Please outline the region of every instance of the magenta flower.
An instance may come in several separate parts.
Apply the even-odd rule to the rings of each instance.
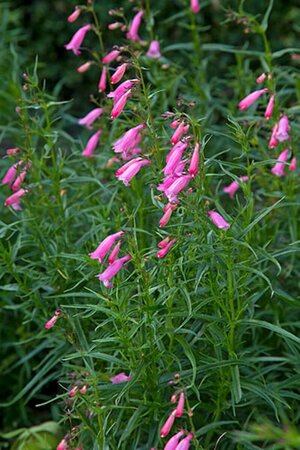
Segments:
[[[10,189],[17,175],[17,167],[22,164],[23,164],[23,161],[21,161],[17,163],[12,165],[7,171],[3,179],[2,180],[2,184],[7,184]]]
[[[7,198],[6,199],[4,203],[5,206],[10,206],[14,209],[16,210],[20,210],[21,209],[20,202],[21,197],[29,191],[22,189],[18,189],[20,190],[16,192]]]
[[[168,435],[173,425],[175,419],[176,411],[175,409],[170,415],[164,424],[160,431],[160,435],[162,439],[163,438]]]
[[[196,143],[195,146],[192,156],[190,164],[188,171],[193,179],[198,172],[199,162],[199,143]]]
[[[297,161],[296,157],[293,157],[290,164],[289,169],[291,171],[295,171],[297,168]]]
[[[96,250],[89,254],[90,259],[98,259],[100,264],[103,264],[103,259],[109,251],[113,245],[115,241],[121,237],[121,236],[126,233],[122,229],[121,231],[107,236],[99,245],[96,249]]]
[[[62,439],[58,445],[56,449],[57,450],[68,450],[68,441],[66,439]]]
[[[134,17],[131,24],[129,31],[126,35],[126,38],[131,40],[134,41],[139,41],[141,40],[138,34],[138,32],[141,22],[142,18],[144,14],[144,11],[139,11]]]
[[[199,13],[201,8],[200,7],[199,0],[191,0],[191,8],[192,12],[197,13]]]
[[[91,125],[100,117],[103,112],[103,109],[101,108],[95,108],[92,110],[86,115],[83,118],[79,119],[78,123],[81,125],[86,126],[86,128],[91,129],[92,129],[92,126]]]
[[[262,95],[268,91],[268,89],[266,88],[264,89],[254,91],[247,96],[242,100],[240,101],[239,106],[238,104],[240,110],[244,110],[248,108]]]
[[[278,141],[276,137],[276,135],[278,128],[278,124],[275,124],[272,130],[271,136],[268,145],[268,147],[272,149],[274,148],[278,145]]]
[[[92,29],[92,25],[88,24],[78,29],[78,30],[73,36],[71,40],[65,47],[68,50],[72,50],[73,52],[76,56],[80,55],[81,52],[79,50],[87,32]]]
[[[86,384],[82,386],[80,390],[80,393],[83,395],[85,395],[87,391],[87,387],[88,387]]]
[[[7,149],[6,152],[6,154],[12,156],[16,156],[20,151],[20,149],[18,148],[10,148],[12,149]]]
[[[153,59],[157,59],[161,57],[160,49],[160,45],[159,41],[155,40],[153,40],[150,44],[149,48],[146,54],[146,56]]]
[[[131,93],[131,89],[130,89],[124,93],[116,103],[115,103],[111,112],[111,119],[117,118],[120,115],[124,108],[126,104],[127,100]]]
[[[108,258],[108,262],[110,266],[117,258],[119,253],[119,252],[121,244],[121,241],[119,241],[114,248]]]
[[[61,314],[61,310],[56,310],[52,318],[48,320],[44,326],[44,328],[48,330],[49,329],[53,327]]]
[[[127,63],[124,63],[117,67],[113,75],[111,76],[110,81],[112,84],[116,84],[117,83],[121,80],[125,73],[128,65]]]
[[[167,237],[165,238],[157,244],[158,248],[163,248],[167,245],[170,240],[170,237]],[[174,403],[177,401],[175,400],[173,403]]]
[[[176,129],[171,138],[171,141],[173,145],[178,143],[178,142],[180,139],[182,134],[186,134],[189,128],[189,125],[185,126],[184,122],[181,122],[177,128]]]
[[[105,91],[106,90],[107,78],[107,67],[105,66],[104,65],[101,72],[100,79],[98,85],[98,91],[101,92]]]
[[[93,157],[93,153],[95,150],[98,144],[100,136],[102,132],[102,130],[99,130],[91,136],[91,137],[88,141],[85,148],[82,153],[82,155],[88,158]]]
[[[146,159],[136,158],[127,163],[126,164],[126,169],[122,171],[122,167],[118,170],[121,170],[121,174],[119,171],[116,175],[120,182],[122,180],[125,186],[130,186],[130,182],[132,179],[139,171],[143,166],[151,163],[151,161]]]
[[[114,50],[110,52],[102,59],[102,63],[104,64],[108,64],[115,60],[120,55],[120,51],[116,50]]]
[[[105,287],[111,287],[112,289],[113,285],[109,282],[122,268],[123,264],[131,259],[131,255],[127,255],[122,258],[117,259],[102,273],[98,275],[97,276],[100,281],[102,281]]]
[[[236,192],[239,188],[240,187],[240,183],[238,181],[234,181],[229,185],[224,187],[223,190],[224,193],[228,193],[230,198],[233,199]],[[242,176],[244,177],[240,177],[240,181],[248,181],[249,178],[246,176]]]
[[[92,63],[91,61],[88,61],[77,68],[77,72],[82,73],[86,72],[91,67]]]
[[[81,9],[77,6],[76,5],[74,12],[69,15],[67,20],[71,23],[76,21],[79,16],[81,12]]]
[[[184,143],[180,143],[183,145],[176,145],[170,155],[167,156],[167,163],[164,169],[163,170],[165,176],[172,175],[174,174],[175,170],[179,163],[182,157],[183,153],[187,146],[188,145]]]
[[[271,96],[266,109],[264,115],[265,118],[268,119],[272,116],[273,112],[274,104],[274,95]]]
[[[256,83],[260,84],[261,83],[266,79],[267,75],[264,73],[263,73],[256,79]]]
[[[230,224],[217,212],[209,210],[208,213],[212,221],[219,229],[222,229],[227,230],[229,227],[230,229]]]
[[[173,211],[176,207],[177,206],[171,203],[168,203],[166,207],[165,206],[165,211],[163,216],[162,217],[159,222],[159,227],[161,228],[165,226],[169,221],[173,212]]]
[[[177,239],[172,239],[174,240],[169,241],[165,246],[158,251],[157,250],[156,256],[160,259],[164,258],[174,244],[175,244],[176,240]],[[175,415],[176,411],[176,409],[174,412]]]
[[[113,384],[117,384],[129,381],[130,380],[133,378],[133,375],[128,376],[123,372],[120,373],[110,378],[111,383]]]
[[[279,142],[283,142],[287,140],[290,140],[290,136],[289,136],[288,132],[290,129],[289,123],[288,119],[286,115],[283,115],[281,119],[279,120],[278,127],[276,133],[276,138]]]
[[[188,175],[183,175],[179,177],[165,190],[165,194],[169,201],[170,202],[178,202],[178,200],[177,196],[188,184],[192,176]]]
[[[106,96],[109,98],[113,98],[114,100],[114,104],[116,104],[119,100],[135,83],[139,82],[139,80],[137,79],[130,79],[132,80],[127,80],[120,84],[116,90],[111,92]]]
[[[184,431],[180,431],[169,439],[169,440],[166,444],[164,448],[164,450],[176,450],[177,446],[179,442],[179,439],[184,435]]]
[[[113,148],[115,153],[125,153],[125,154],[136,148],[139,143],[141,139],[140,131],[146,126],[145,124],[141,124],[137,126],[132,128],[123,134],[123,136],[113,143]]]
[[[181,417],[183,414],[184,408],[185,396],[184,392],[181,392],[180,395],[176,410],[176,417]]]
[[[278,161],[271,170],[271,173],[276,176],[279,177],[280,177],[284,176],[285,162],[287,161],[289,154],[289,150],[288,148],[281,152],[277,159]]]
[[[69,391],[69,395],[70,397],[74,397],[77,393],[79,388],[78,385],[76,385]]]
[[[31,163],[27,163],[25,167],[22,169],[20,173],[15,180],[11,188],[14,192],[18,191],[20,189],[23,182],[27,173],[27,168],[28,170],[31,166]]]
[[[176,448],[176,450],[188,450],[190,445],[190,442],[193,438],[194,436],[191,432],[189,435],[182,440],[180,442]]]

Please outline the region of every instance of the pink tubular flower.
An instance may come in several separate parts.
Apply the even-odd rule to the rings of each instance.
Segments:
[[[121,230],[122,231],[107,236],[99,245],[96,249],[96,250],[89,254],[90,259],[98,259],[100,264],[103,264],[103,259],[109,251],[113,245],[115,241],[121,237],[125,232]]]
[[[130,89],[122,95],[119,100],[115,103],[111,112],[111,119],[117,118],[120,115],[124,108],[126,104],[127,100],[131,93],[131,89]]]
[[[121,97],[136,83],[140,81],[137,79],[130,79],[132,80],[127,80],[120,84],[116,90],[111,92],[106,96],[109,98],[113,98],[114,100],[114,105],[118,102]]]
[[[166,157],[166,163],[168,164],[171,158],[172,160],[174,153],[177,154],[178,152],[182,152],[187,148],[188,144],[185,142],[179,141],[171,150]]]
[[[95,150],[98,144],[100,136],[102,132],[102,130],[99,130],[91,136],[91,137],[88,141],[85,148],[82,153],[82,155],[88,158],[91,157],[93,157],[93,153]]]
[[[175,416],[177,417],[181,417],[183,414],[184,408],[185,396],[184,392],[181,392],[180,395],[176,410],[176,412]]]
[[[113,22],[115,23],[111,23],[108,25],[108,29],[111,30],[115,30],[120,28],[124,25],[120,22]]]
[[[208,213],[213,223],[220,229],[222,229],[227,230],[230,226],[230,224],[217,212],[209,210]]]
[[[102,92],[106,90],[107,78],[107,67],[105,66],[103,66],[98,85],[98,91],[101,92]]]
[[[171,141],[173,145],[177,144],[180,139],[182,134],[183,134],[188,131],[187,130],[185,125],[182,121],[176,129],[171,138]]]
[[[91,67],[92,63],[91,61],[88,61],[77,68],[77,72],[82,73],[86,72]]]
[[[164,169],[163,170],[165,176],[171,175],[174,174],[175,170],[179,163],[182,157],[182,155],[187,145],[183,144],[184,145],[179,145],[175,147],[173,152],[172,150],[172,154],[167,156],[167,163]]]
[[[117,384],[129,381],[130,380],[133,378],[133,375],[128,376],[123,372],[122,372],[110,378],[111,383],[113,384]]]
[[[160,259],[164,258],[174,244],[175,244],[176,240],[177,239],[174,239],[169,242],[162,248],[156,253],[156,256]],[[174,412],[175,415],[176,411],[176,409]]]
[[[180,431],[169,439],[169,440],[166,444],[164,448],[164,450],[176,450],[176,448],[178,444],[180,438],[184,435],[184,431]]]
[[[110,52],[102,59],[102,63],[104,64],[108,64],[115,60],[119,56],[120,52],[121,51],[115,50],[114,50]]]
[[[264,73],[263,73],[256,79],[256,83],[260,84],[261,83],[266,79],[267,75]]]
[[[111,76],[110,81],[113,84],[115,84],[119,82],[122,78],[126,70],[128,65],[127,63],[124,63],[117,67],[113,75]]]
[[[268,91],[268,90],[266,87],[265,89],[257,90],[252,92],[242,100],[240,101],[239,106],[238,104],[240,110],[244,110],[248,108],[262,95]]]
[[[85,395],[87,391],[87,385],[85,384],[81,387],[80,392],[82,395]]]
[[[271,96],[266,109],[264,115],[265,118],[268,119],[272,116],[273,112],[274,104],[274,95]]]
[[[68,443],[66,439],[62,439],[58,445],[56,449],[57,450],[68,450]]]
[[[165,190],[165,194],[169,201],[170,202],[176,202],[178,201],[177,194],[179,194],[188,184],[192,176],[188,175],[183,175],[179,177]]]
[[[131,40],[134,41],[140,41],[140,36],[139,38],[138,32],[141,22],[142,18],[144,14],[144,11],[139,11],[134,17],[131,24],[129,31],[126,35],[126,38]]]
[[[284,176],[285,162],[287,161],[289,154],[289,150],[288,148],[281,152],[277,159],[278,161],[271,170],[271,173],[276,176],[279,177],[280,177]]]
[[[150,44],[149,48],[146,54],[146,56],[153,59],[157,59],[161,57],[160,49],[160,45],[159,41],[155,40],[153,40]]]
[[[283,142],[287,140],[290,140],[290,136],[289,136],[288,132],[290,129],[289,123],[288,119],[286,115],[283,115],[281,119],[279,120],[278,127],[276,133],[276,138],[279,142]]]
[[[25,168],[22,169],[20,173],[15,180],[11,188],[14,192],[18,191],[20,189],[23,182],[25,178],[27,171],[31,166],[31,163],[27,163],[25,167]]]
[[[5,206],[10,206],[14,209],[16,210],[20,210],[21,209],[20,204],[20,199],[23,195],[27,193],[29,191],[22,189],[19,190],[7,198],[6,199],[4,203]]]
[[[101,108],[95,108],[92,110],[86,115],[83,118],[79,119],[78,123],[81,125],[86,126],[86,128],[91,129],[92,129],[92,126],[93,122],[99,118],[103,112],[103,109]]]
[[[165,212],[161,219],[160,219],[159,223],[159,227],[161,228],[165,226],[169,221],[173,212],[173,211],[176,207],[176,205],[169,203],[168,204],[166,209],[165,207]]]
[[[167,237],[165,238],[157,244],[158,248],[162,249],[163,248],[167,245],[170,239],[171,238]],[[173,403],[174,403],[177,401],[175,400]]]
[[[7,149],[6,152],[6,154],[12,156],[16,156],[20,151],[20,149],[18,148],[10,148],[12,149]]]
[[[198,173],[199,161],[199,143],[197,142],[194,149],[190,164],[188,171],[192,178]]]
[[[73,52],[76,56],[80,55],[81,52],[79,50],[87,32],[92,29],[92,25],[88,23],[88,25],[82,27],[78,29],[78,30],[73,36],[71,40],[65,47],[68,50],[72,50]]]
[[[131,160],[131,164],[128,165],[125,171],[121,171],[123,172],[117,176],[118,180],[123,182],[125,186],[130,186],[130,182],[133,177],[138,173],[142,166],[149,164],[150,164],[151,161],[145,159],[138,158]]]
[[[108,258],[108,262],[110,266],[117,258],[119,253],[119,252],[121,244],[121,241],[119,241],[114,248]]]
[[[2,184],[7,184],[10,189],[17,175],[17,167],[24,162],[21,161],[17,163],[12,165],[7,171],[3,179],[2,180]]]
[[[162,439],[163,438],[168,435],[173,425],[175,419],[176,411],[175,409],[170,415],[164,424],[160,431],[160,435]]]
[[[69,396],[72,397],[73,397],[77,394],[79,386],[78,388],[78,385],[75,385],[69,392]]]
[[[179,444],[177,445],[176,450],[188,450],[190,445],[190,442],[193,438],[194,436],[191,432],[189,435],[182,440],[181,440]]]
[[[230,198],[233,199],[236,192],[239,188],[240,187],[240,183],[237,181],[233,181],[233,182],[223,188],[223,191],[224,193],[228,193]],[[242,176],[244,177],[240,177],[240,181],[248,181],[249,178],[246,176]]]
[[[196,13],[200,12],[201,7],[200,9],[200,7],[199,0],[191,0],[191,6],[192,12]]]
[[[49,329],[53,327],[61,314],[61,310],[56,310],[53,317],[49,320],[48,320],[44,326],[44,328],[48,330]]]
[[[291,171],[295,171],[297,168],[297,161],[296,157],[293,157],[290,164],[289,169]]]
[[[110,282],[110,281],[122,268],[123,264],[131,259],[131,255],[127,255],[122,258],[120,258],[116,260],[102,273],[98,275],[97,276],[100,281],[102,281],[105,287],[113,287],[113,286]]]
[[[77,6],[76,5],[74,12],[69,15],[67,20],[71,23],[76,21],[79,16],[81,12],[81,9]]]
[[[113,148],[115,153],[127,153],[133,149],[137,147],[137,146],[140,141],[140,131],[147,125],[143,124],[141,124],[137,126],[132,128],[123,134],[123,136],[113,143]]]
[[[278,144],[278,139],[277,141],[276,135],[278,128],[278,124],[275,124],[272,130],[271,136],[268,145],[268,147],[271,149],[275,148]]]

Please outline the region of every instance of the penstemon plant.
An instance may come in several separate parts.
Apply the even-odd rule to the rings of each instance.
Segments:
[[[233,10],[223,8],[226,19],[219,27],[238,27],[241,36],[249,36],[248,46],[209,43],[204,11],[221,11],[220,1],[180,1],[180,11],[164,21],[175,23],[172,45],[160,38],[159,4],[150,1],[124,2],[124,8],[107,9],[106,21],[98,12],[97,2],[90,0],[74,7],[66,18],[72,37],[65,45],[66,57],[78,60],[76,77],[84,79],[87,71],[94,79],[79,119],[69,115],[73,105],[48,94],[38,75],[38,64],[23,74],[23,86],[17,100],[18,137],[14,148],[6,149],[7,166],[2,178],[5,214],[0,230],[4,238],[1,244],[3,288],[7,296],[6,309],[14,311],[21,324],[17,334],[23,350],[19,359],[28,365],[24,383],[3,406],[9,407],[33,399],[36,405],[61,424],[54,431],[56,443],[40,444],[57,450],[160,449],[164,450],[257,448],[256,441],[265,448],[297,448],[300,439],[294,427],[298,419],[299,344],[295,277],[298,273],[298,213],[297,140],[299,136],[294,69],[279,66],[281,56],[295,53],[295,49],[273,50],[267,34],[274,1],[270,1],[261,15],[247,12],[244,0]],[[175,42],[181,28],[191,42]],[[21,441],[33,446],[22,434],[14,444],[17,450]],[[236,67],[223,74],[223,63]],[[107,34],[115,39],[115,44],[106,45]],[[71,126],[81,129],[78,139]]]

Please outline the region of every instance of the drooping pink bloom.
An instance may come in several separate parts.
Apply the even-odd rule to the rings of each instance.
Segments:
[[[240,183],[237,181],[233,181],[233,182],[223,188],[223,191],[224,193],[228,193],[230,198],[233,199],[236,192],[239,188],[240,187]],[[244,177],[240,177],[240,181],[248,181],[249,178],[246,176],[242,176]]]
[[[126,33],[126,38],[136,42],[141,40],[138,34],[138,32],[141,22],[142,18],[144,14],[144,11],[139,11],[134,17],[131,24],[130,28],[127,34]]]
[[[159,41],[155,40],[153,40],[150,44],[149,48],[146,54],[146,56],[153,59],[157,59],[161,57],[160,49],[160,45]]]
[[[98,91],[101,92],[102,92],[106,90],[107,80],[107,67],[105,66],[104,65],[101,72],[100,79],[98,85]]]
[[[157,244],[158,248],[162,248],[161,249],[165,247],[168,243],[170,241],[170,237],[167,237],[165,238]],[[175,399],[175,401],[174,404],[176,401]]]
[[[173,394],[171,397],[170,402],[172,403],[176,403],[177,401],[178,394],[177,396],[177,394]]]
[[[92,24],[88,24],[78,29],[77,31],[73,36],[71,40],[65,47],[68,50],[72,50],[73,52],[76,56],[80,55],[81,52],[79,50],[87,32],[92,29]]]
[[[164,450],[176,450],[176,448],[179,442],[179,439],[184,435],[184,431],[180,431],[169,439],[169,440],[166,444],[164,448]]]
[[[115,153],[127,153],[133,149],[137,147],[137,146],[140,141],[140,131],[146,126],[145,124],[141,124],[137,126],[130,129],[121,136],[118,140],[113,143],[113,148]]]
[[[188,175],[183,175],[179,177],[165,190],[165,194],[169,201],[170,202],[178,202],[178,200],[177,196],[188,184],[192,176]]]
[[[20,204],[20,199],[23,195],[27,193],[29,191],[22,189],[19,190],[7,198],[6,199],[4,203],[5,206],[10,206],[14,209],[16,210],[20,210],[21,209]]]
[[[278,128],[278,124],[275,124],[272,130],[271,136],[268,144],[269,148],[273,149],[274,148],[278,145],[278,141],[276,137],[276,135]]]
[[[115,174],[117,177],[121,175],[133,164],[138,161],[140,161],[143,159],[139,157],[132,159],[119,168],[115,173]]]
[[[110,81],[113,84],[115,84],[119,82],[122,78],[126,70],[128,65],[127,63],[124,63],[117,67],[113,75],[111,76]]]
[[[258,78],[257,76],[256,83],[260,84],[261,83],[266,79],[267,75],[264,73],[262,73]]]
[[[111,119],[117,118],[120,115],[124,108],[126,104],[127,100],[131,93],[131,89],[129,89],[129,90],[125,92],[119,100],[115,103],[111,112]]]
[[[180,120],[176,119],[174,120],[173,120],[171,124],[170,125],[170,126],[172,129],[177,128],[180,124]]]
[[[20,149],[18,148],[10,148],[12,149],[7,149],[6,152],[6,154],[12,156],[16,156],[20,151]]]
[[[79,386],[78,388],[78,385],[75,385],[69,392],[69,396],[72,397],[73,397],[77,394]]]
[[[180,395],[176,410],[176,417],[181,417],[183,414],[184,408],[185,396],[184,392],[181,392]]]
[[[199,161],[199,145],[198,141],[195,145],[190,164],[188,171],[192,178],[198,173]]]
[[[68,450],[68,443],[66,439],[62,439],[58,445],[56,449],[57,450]]]
[[[176,129],[171,138],[171,141],[173,145],[177,144],[180,139],[182,134],[186,132],[187,132],[186,126],[185,125],[182,121]]]
[[[131,255],[127,255],[123,257],[116,260],[102,273],[98,275],[97,276],[100,281],[102,281],[105,287],[113,287],[113,286],[110,282],[110,281],[122,268],[123,264],[131,259]]]
[[[290,164],[289,169],[291,171],[295,171],[297,168],[297,161],[296,157],[293,157]]]
[[[49,329],[53,327],[61,314],[61,310],[56,310],[52,318],[48,320],[44,326],[44,328],[48,330]]]
[[[98,144],[100,136],[102,132],[102,130],[99,130],[91,136],[91,137],[88,141],[85,148],[82,153],[82,155],[88,158],[91,157],[93,157],[93,153],[95,150]]]
[[[111,30],[115,30],[120,28],[124,25],[120,22],[113,22],[115,23],[111,23],[108,25],[108,29]]]
[[[2,180],[2,184],[6,184],[11,188],[12,185],[17,175],[17,168],[21,163],[22,165],[23,161],[21,161],[17,163],[12,165],[7,171],[3,179]]]
[[[108,258],[108,263],[111,264],[117,259],[119,252],[121,244],[121,241],[119,241],[114,248]]]
[[[174,410],[167,419],[160,431],[160,435],[162,439],[163,438],[168,435],[173,425],[175,418],[176,414],[176,410]]]
[[[201,8],[200,7],[199,0],[191,0],[191,6],[192,12],[197,13],[199,13]]]
[[[162,248],[158,251],[157,250],[156,256],[160,259],[161,259],[166,256],[166,255],[174,244],[175,244],[176,240],[177,239],[174,239],[169,242]],[[176,411],[176,409],[174,412],[175,415]]]
[[[130,186],[130,182],[131,180],[139,171],[144,165],[150,164],[151,161],[146,159],[137,158],[133,160],[132,160],[130,165],[128,166],[127,166],[126,170],[121,173],[120,175],[116,175],[119,180],[123,182],[125,186]]]
[[[270,98],[266,109],[264,115],[265,118],[268,119],[272,116],[273,112],[274,104],[274,96],[273,94]]]
[[[171,150],[167,155],[166,158],[166,163],[168,164],[171,158],[172,160],[174,153],[176,154],[178,152],[182,152],[187,148],[188,144],[185,142],[179,141]]]
[[[257,90],[252,92],[242,100],[240,101],[239,106],[238,104],[240,110],[245,110],[251,106],[259,97],[268,91],[268,90],[266,87],[265,89]]]
[[[176,176],[169,176],[164,178],[162,183],[157,186],[157,190],[164,192],[170,187],[177,178]]]
[[[86,72],[90,68],[93,63],[90,61],[88,61],[77,68],[77,72],[82,73]]]
[[[131,375],[127,376],[124,372],[122,372],[110,378],[110,380],[112,384],[116,384],[126,382],[132,379],[133,377],[133,375]]]
[[[181,159],[184,151],[187,146],[188,145],[178,145],[180,146],[176,146],[176,148],[172,153],[171,155],[167,157],[167,163],[163,170],[165,176],[171,175],[173,174]]]
[[[87,385],[85,384],[81,387],[80,392],[82,395],[85,395],[87,391]]]
[[[169,221],[173,212],[173,211],[176,207],[177,206],[171,203],[168,203],[168,207],[165,211],[164,215],[161,218],[159,222],[159,227],[161,228],[165,226]]]
[[[31,166],[31,163],[27,163],[25,167],[22,169],[20,173],[15,180],[12,186],[11,187],[14,192],[18,191],[20,189],[23,182],[27,173],[27,168],[28,170]]]
[[[120,55],[120,51],[116,50],[114,50],[110,52],[102,59],[102,63],[104,64],[108,64],[115,60]]]
[[[271,173],[276,176],[279,177],[280,177],[284,176],[285,164],[286,160],[287,161],[289,154],[289,150],[288,148],[281,152],[277,159],[278,161],[271,170]]]
[[[103,259],[109,251],[113,245],[115,241],[121,237],[121,236],[126,233],[122,229],[121,231],[107,236],[99,245],[96,249],[96,250],[89,254],[90,259],[98,259],[100,264],[103,264]]]
[[[278,128],[276,132],[276,138],[279,142],[283,142],[287,140],[290,140],[290,136],[289,136],[288,132],[290,129],[289,123],[288,119],[286,115],[283,115],[279,121],[278,126]]]
[[[188,450],[190,445],[190,442],[193,438],[194,436],[191,432],[189,435],[182,440],[181,440],[179,444],[177,445],[176,450]]]
[[[106,96],[109,98],[113,98],[114,100],[114,104],[116,104],[119,100],[135,83],[139,82],[139,79],[130,79],[132,80],[127,80],[120,84],[116,90],[111,92]]]
[[[81,9],[77,6],[76,5],[74,12],[69,15],[67,20],[71,23],[76,21],[79,16],[81,12]]]
[[[219,229],[222,229],[227,230],[229,227],[230,229],[230,224],[217,212],[210,210],[208,213],[212,221]]]
[[[92,125],[96,119],[97,120],[100,117],[103,112],[103,109],[101,108],[95,108],[92,110],[86,115],[83,118],[79,119],[78,123],[81,125],[86,126],[86,128],[91,129],[92,129]]]

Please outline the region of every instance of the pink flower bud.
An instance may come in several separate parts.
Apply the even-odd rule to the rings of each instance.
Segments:
[[[171,238],[167,237],[161,241],[157,244],[158,248],[164,248],[168,243],[170,239]],[[175,401],[173,403],[177,402],[176,401],[177,396],[175,396]],[[172,403],[172,400],[171,401]]]
[[[20,189],[23,182],[27,173],[27,168],[28,170],[31,166],[31,163],[27,163],[26,167],[22,170],[15,180],[12,186],[11,187],[14,192],[18,191]]]
[[[162,439],[163,438],[168,435],[173,425],[175,418],[176,410],[174,410],[170,415],[164,424],[160,431],[160,435]]]
[[[102,92],[106,90],[107,78],[107,67],[105,66],[103,66],[98,85],[98,91],[101,92]]]
[[[7,171],[3,179],[2,180],[2,184],[7,184],[10,189],[17,175],[17,167],[24,162],[21,161],[11,166]]]
[[[181,122],[173,134],[171,138],[171,141],[173,145],[177,144],[177,143],[180,139],[182,134],[184,133],[185,129],[185,127],[184,122]]]
[[[176,417],[181,417],[183,414],[184,408],[185,396],[184,392],[181,392],[180,395],[176,410]]]
[[[291,171],[295,171],[297,168],[297,161],[296,157],[293,157],[290,164],[289,169]]]
[[[61,310],[56,310],[53,317],[44,325],[45,329],[49,329],[53,327],[61,314]]]
[[[188,184],[192,176],[188,175],[184,175],[179,177],[165,190],[165,194],[169,201],[170,202],[178,202],[178,200],[177,196]]]
[[[123,24],[119,22],[115,22],[108,25],[108,27],[109,30],[114,30],[122,27],[123,25]]]
[[[109,64],[113,61],[120,55],[120,51],[116,50],[114,50],[110,52],[102,59],[102,63],[105,64]]]
[[[102,132],[102,130],[100,130],[95,133],[92,136],[88,141],[85,148],[82,153],[82,155],[88,158],[93,157],[93,153],[95,150],[98,144],[100,136]]]
[[[159,41],[155,40],[153,40],[150,44],[149,48],[146,54],[146,56],[153,59],[157,59],[161,57],[160,49],[160,45]]]
[[[79,16],[81,12],[81,9],[77,6],[76,6],[74,11],[73,13],[69,15],[67,20],[71,23],[76,21]]]
[[[160,228],[164,227],[169,221],[173,212],[173,211],[176,207],[176,205],[169,203],[168,204],[168,208],[166,208],[165,212],[161,219],[160,220],[159,224]]]
[[[68,450],[68,443],[66,439],[63,439],[58,445],[56,449],[57,450]]]
[[[227,222],[225,220],[218,212],[215,212],[210,210],[208,213],[212,221],[219,229],[222,229],[227,230],[229,227],[230,229],[230,224]]]
[[[279,142],[283,142],[287,140],[290,140],[290,137],[288,133],[290,129],[289,123],[288,119],[286,115],[283,115],[279,121],[278,126],[276,133],[276,138]]]
[[[275,148],[278,144],[278,139],[277,141],[276,135],[278,128],[278,124],[275,124],[272,130],[272,133],[270,138],[269,143],[268,145],[270,149],[271,149]]]
[[[175,119],[170,125],[170,126],[172,129],[176,128],[180,125],[180,121],[177,119]]]
[[[81,394],[84,395],[86,394],[87,390],[87,385],[84,384],[81,388],[80,391]]]
[[[196,177],[194,176],[198,173],[199,161],[199,143],[196,143],[195,146],[193,153],[188,171],[191,176],[192,177]]]
[[[122,78],[127,68],[127,63],[125,63],[117,67],[117,68],[112,76],[111,75],[110,82],[113,84],[115,84],[119,82]]]
[[[113,287],[113,286],[110,282],[110,281],[122,268],[123,264],[131,259],[131,255],[127,255],[122,258],[116,260],[101,274],[97,275],[98,279],[103,282],[104,286],[107,287]]]
[[[78,390],[78,385],[75,385],[69,392],[69,396],[72,397],[73,397],[77,394]]]
[[[92,124],[102,115],[103,111],[103,109],[101,108],[94,108],[94,109],[90,111],[87,115],[80,119],[79,119],[78,123],[81,125],[86,126],[86,128],[91,129],[92,129]]]
[[[263,73],[256,79],[256,83],[260,84],[261,83],[266,79],[267,75],[264,73]]]
[[[173,436],[171,438],[166,444],[164,448],[164,450],[176,450],[177,446],[179,442],[179,439],[184,435],[184,431],[181,431],[179,432]]]
[[[21,209],[20,204],[20,199],[23,195],[27,193],[29,191],[22,189],[19,190],[7,198],[6,199],[4,203],[5,206],[10,206],[14,209],[16,210],[20,210]]]
[[[248,108],[262,95],[268,91],[268,89],[266,88],[264,89],[254,91],[247,96],[242,100],[240,101],[239,106],[238,104],[240,110],[244,110]]]
[[[110,266],[117,258],[119,253],[119,252],[121,244],[121,241],[119,241],[114,248],[108,258],[108,262]]]
[[[18,148],[10,148],[12,149],[7,149],[6,152],[6,154],[12,156],[16,156],[20,151],[20,149]]]
[[[113,98],[114,100],[114,106],[124,94],[136,83],[140,81],[137,79],[133,79],[131,80],[127,80],[120,84],[116,90],[111,92],[106,96],[109,98]]]
[[[174,244],[175,244],[176,240],[175,238],[168,243],[161,249],[156,253],[156,256],[160,259],[164,258]],[[174,415],[176,411],[175,409],[174,413]]]
[[[189,435],[182,440],[180,442],[176,448],[176,450],[188,450],[190,445],[190,442],[193,438],[194,436],[191,432]]]
[[[199,13],[201,9],[200,7],[199,0],[191,0],[191,8],[192,12],[196,14],[197,13]]]
[[[93,62],[89,61],[85,63],[77,68],[77,72],[82,73],[86,72],[91,67],[92,63]]]
[[[131,89],[130,89],[122,95],[119,100],[115,103],[111,112],[111,119],[117,118],[120,115],[124,108],[126,104],[128,98],[131,94]]]
[[[230,198],[233,199],[236,192],[239,188],[240,187],[240,183],[238,181],[234,181],[229,185],[224,187],[223,191],[224,193],[228,193]],[[248,181],[248,177],[246,176],[242,177],[240,177],[240,181]]]
[[[266,109],[265,112],[264,116],[267,120],[268,119],[272,116],[273,112],[274,104],[274,95],[271,96]]]
[[[125,232],[121,230],[122,231],[107,236],[99,245],[96,249],[96,250],[89,254],[90,259],[98,259],[100,264],[103,264],[103,259],[109,251],[113,245],[115,241],[125,234]]]
[[[144,11],[139,11],[134,17],[131,24],[129,31],[126,35],[126,38],[131,40],[134,41],[140,41],[140,36],[139,38],[138,32],[141,22],[142,18],[144,14]]]
[[[123,182],[125,186],[129,186],[130,184],[131,179],[138,173],[142,166],[149,164],[150,164],[151,161],[145,159],[138,158],[131,160],[129,164],[127,162],[126,164],[126,168],[125,172],[121,167],[121,174],[116,175],[119,180]]]
[[[128,376],[123,372],[122,372],[110,378],[111,383],[113,384],[117,384],[129,381],[130,380],[133,378],[133,375]]]
[[[279,177],[280,177],[284,176],[285,162],[287,161],[289,154],[289,150],[288,148],[281,152],[277,159],[278,161],[271,170],[271,173],[276,176]]]
[[[81,27],[73,36],[71,40],[65,47],[68,50],[72,50],[73,52],[76,56],[80,55],[81,52],[79,50],[87,32],[92,29],[92,25],[88,23],[88,25]]]

